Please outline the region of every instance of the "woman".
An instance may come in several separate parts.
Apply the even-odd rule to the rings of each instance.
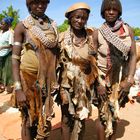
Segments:
[[[14,80],[15,92],[17,103],[22,115],[22,140],[32,140],[35,138],[39,140],[43,140],[47,139],[50,133],[51,127],[51,119],[53,116],[53,94],[58,87],[56,80],[55,70],[56,54],[57,36],[57,32],[56,27],[53,20],[48,17],[45,12],[50,1],[48,0],[26,0],[27,7],[29,11],[30,15],[24,20],[17,24],[15,31],[15,37],[12,57],[13,73]]]
[[[11,86],[13,85],[12,74],[11,76],[12,71],[11,60],[12,53],[13,37],[13,30],[12,32],[11,27],[13,19],[14,18],[8,17],[4,17],[6,18],[3,18],[0,24],[0,31],[1,29],[0,34],[0,81],[1,85],[0,86],[1,92],[5,91],[7,92],[5,93],[12,92],[12,88]]]
[[[130,87],[133,85],[134,79],[133,77],[135,72],[136,62],[136,51],[135,47],[134,36],[131,27],[127,24],[121,19],[122,12],[122,8],[121,4],[119,0],[103,0],[103,2],[101,8],[101,15],[104,20],[105,18],[105,21],[98,31],[94,32],[95,41],[97,45],[97,51],[98,49],[97,58],[99,77],[99,83],[100,83],[97,87],[97,91],[99,99],[99,107],[98,105],[99,113],[99,118],[100,122],[98,122],[97,127],[98,140],[104,140],[106,135],[106,138],[113,140],[116,139],[114,135],[116,131],[117,122],[119,119],[119,109],[120,107],[124,107],[125,105],[128,101],[128,96]]]
[[[91,111],[91,103],[93,96],[94,92],[93,90],[94,82],[97,76],[97,71],[95,58],[93,55],[95,52],[93,44],[93,39],[92,35],[94,31],[85,27],[89,16],[90,11],[90,7],[85,3],[77,3],[73,5],[66,11],[65,15],[68,20],[69,24],[69,28],[65,32],[60,34],[60,56],[59,63],[60,65],[59,70],[59,74],[60,94],[61,100],[62,122],[62,134],[63,140],[78,140],[83,138],[84,131],[85,127],[85,119],[90,115]]]

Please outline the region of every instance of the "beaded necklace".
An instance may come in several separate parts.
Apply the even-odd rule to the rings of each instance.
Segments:
[[[120,51],[122,52],[124,57],[125,57],[125,60],[129,59],[128,58],[128,53],[130,50],[130,46],[124,44],[120,38],[114,33],[113,33],[107,24],[103,24],[99,29],[99,30],[105,39],[112,44]]]
[[[56,46],[58,39],[58,35],[56,26],[54,21],[52,21],[46,16],[50,24],[48,25],[52,27],[56,35],[56,36],[55,40],[51,39],[48,38],[45,33],[40,26],[36,25],[34,20],[32,16],[31,15],[29,16],[24,20],[22,21],[25,27],[29,29],[31,33],[43,43],[43,45],[47,46],[48,48],[52,48]],[[48,30],[50,28],[48,27],[44,30]]]
[[[38,26],[43,30],[47,30],[51,28],[52,27],[51,24],[51,20],[48,18],[49,17],[44,14],[42,17],[38,17],[37,15],[34,15],[31,11],[31,16],[32,16],[36,26]],[[53,28],[52,29],[53,31]]]
[[[90,36],[87,34],[89,33],[87,33],[85,41],[81,44],[79,45],[80,44],[75,44],[73,43],[73,39],[72,34],[70,29],[70,27],[66,33],[65,32],[64,40],[65,48],[69,51],[67,51],[70,58],[77,56],[79,55],[75,52],[74,46],[79,47],[79,50],[82,46],[83,48],[86,43],[87,43],[89,47],[88,48],[89,54],[91,51],[91,49],[93,45],[91,40],[92,40]]]
[[[44,24],[43,23],[46,18],[48,18],[45,14],[41,17],[39,17],[36,15],[32,13],[32,10],[31,13],[30,13],[32,17],[38,20],[40,24]]]

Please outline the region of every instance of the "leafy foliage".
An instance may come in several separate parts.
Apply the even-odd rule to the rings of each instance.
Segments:
[[[59,26],[58,25],[58,30],[59,32],[63,32],[66,31],[69,26],[68,20],[64,20],[63,24]],[[134,35],[136,36],[140,36],[140,28],[136,27],[133,27]]]
[[[8,7],[7,8],[7,9],[2,11],[2,13],[0,13],[0,21],[5,17],[9,16],[13,18],[14,18],[14,20],[12,24],[12,28],[14,29],[16,25],[19,21],[19,10],[14,10],[12,6],[12,5]]]
[[[137,28],[133,28],[134,34],[136,36],[140,36],[140,28],[136,27]]]
[[[66,31],[69,26],[68,20],[64,20],[63,24],[59,26],[58,25],[58,30],[59,32],[63,32]]]

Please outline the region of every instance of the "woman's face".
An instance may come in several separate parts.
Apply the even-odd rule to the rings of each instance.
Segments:
[[[106,9],[104,14],[105,20],[109,23],[113,23],[118,19],[119,15],[119,13],[117,9],[113,8],[108,8],[110,9]]]
[[[9,25],[7,23],[2,20],[0,23],[0,29],[3,30],[8,30],[9,29]]]
[[[83,9],[79,9],[77,10],[76,10],[71,13],[70,14],[70,19],[69,17],[71,27],[77,30],[83,29],[87,22],[89,16],[89,12],[88,14],[87,10]]]
[[[35,1],[32,1],[30,4],[30,8],[32,13],[40,17],[41,16],[43,16],[45,12],[48,5],[48,1],[46,0],[39,0]]]

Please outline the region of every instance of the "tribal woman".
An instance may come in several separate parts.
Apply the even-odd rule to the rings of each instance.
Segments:
[[[35,138],[38,140],[46,140],[49,136],[51,128],[51,119],[54,115],[53,110],[53,95],[55,91],[58,87],[56,80],[55,68],[56,62],[56,54],[58,38],[55,22],[46,15],[45,16],[45,12],[50,1],[51,0],[26,0],[27,7],[29,11],[30,15],[25,19],[17,24],[15,31],[15,35],[13,51],[12,58],[13,74],[14,80],[15,92],[17,103],[22,115],[22,140],[32,140]]]
[[[103,0],[101,8],[101,15],[104,20],[105,18],[105,21],[102,26],[101,26],[97,32],[94,32],[95,41],[97,44],[97,51],[98,49],[97,56],[98,69],[99,79],[98,77],[99,84],[97,88],[97,92],[99,99],[99,107],[98,105],[99,113],[99,120],[100,120],[97,125],[97,129],[98,139],[101,140],[105,140],[107,137],[109,140],[113,140],[115,139],[115,135],[117,124],[118,119],[119,121],[119,109],[120,107],[124,107],[125,105],[128,101],[128,96],[130,87],[133,85],[134,79],[133,77],[135,72],[136,62],[136,51],[133,32],[130,26],[124,22],[121,18],[122,12],[122,8],[121,4],[119,0]]]
[[[60,90],[61,105],[62,117],[62,136],[63,140],[82,140],[83,138],[85,126],[85,119],[88,118],[91,112],[91,105],[94,92],[93,90],[95,79],[96,81],[97,75],[97,69],[96,65],[95,52],[93,44],[93,30],[85,27],[86,23],[87,23],[90,11],[90,7],[85,3],[77,3],[73,5],[66,11],[65,15],[68,20],[69,24],[69,28],[64,32],[60,34],[59,42],[60,46],[60,56],[59,60],[60,68],[59,76]]]

